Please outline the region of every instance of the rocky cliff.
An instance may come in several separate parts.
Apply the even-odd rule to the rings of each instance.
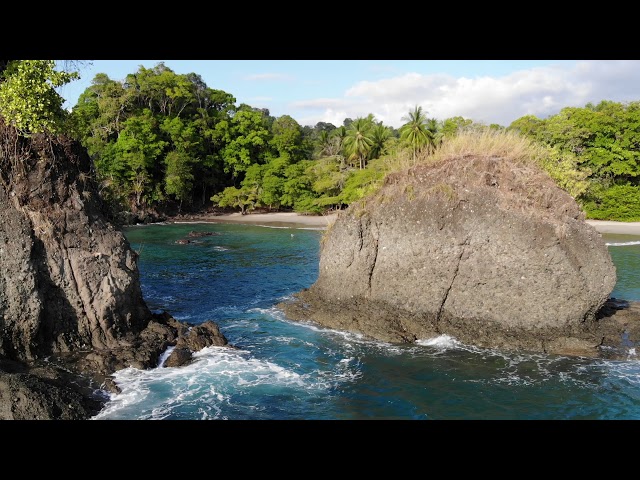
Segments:
[[[154,367],[164,350],[190,334],[189,329],[172,319],[170,315],[153,315],[142,298],[136,254],[120,231],[107,221],[89,156],[81,145],[67,138],[44,135],[23,136],[0,122],[0,418],[85,418],[94,414],[104,398],[89,398],[101,383],[106,388],[117,388],[107,380],[115,370],[129,366],[144,368]],[[189,340],[196,345],[226,345],[225,337],[211,328],[204,341]],[[83,374],[72,382],[68,381],[70,374]]]
[[[349,207],[337,219],[323,239],[318,279],[312,287],[296,295],[295,301],[280,304],[290,318],[312,320],[329,327],[359,332],[383,341],[410,342],[448,333],[465,343],[486,347],[597,356],[605,337],[616,344],[625,328],[614,322],[606,322],[598,315],[616,284],[616,271],[600,234],[584,221],[584,214],[571,196],[556,186],[550,177],[535,165],[496,156],[458,156],[389,176],[377,194]]]
[[[0,162],[2,166],[0,192],[0,255],[3,268],[0,272],[0,354],[14,359],[31,360],[58,352],[93,348],[102,349],[116,346],[119,340],[128,334],[141,332],[152,316],[142,298],[135,255],[123,235],[104,219],[89,156],[80,145],[63,138],[52,139],[42,135],[27,138],[17,135],[13,129],[5,128],[2,132]]]

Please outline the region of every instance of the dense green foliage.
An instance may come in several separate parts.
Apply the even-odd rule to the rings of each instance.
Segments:
[[[268,110],[237,103],[232,94],[208,87],[197,73],[177,74],[161,63],[150,69],[142,67],[119,82],[99,73],[81,96],[70,114],[62,109],[63,99],[55,90],[79,76],[75,71],[59,71],[52,60],[0,60],[0,117],[26,135],[39,132],[66,133],[81,141],[93,159],[102,195],[117,210],[164,210],[199,209],[212,205],[249,211],[257,208],[286,209],[316,214],[348,205],[377,188],[388,172],[417,163],[419,157],[432,156],[449,139],[472,127],[516,132],[546,148],[538,159],[542,167],[583,206],[590,218],[621,220],[640,220],[640,102],[587,104],[584,108],[568,107],[543,120],[529,114],[513,122],[509,127],[478,125],[460,116],[439,121],[428,117],[419,105],[404,116],[405,124],[396,131],[373,117],[346,118],[340,127],[321,121],[314,126],[301,126],[289,115],[274,118]]]
[[[386,162],[374,162],[410,145],[392,128],[376,120],[373,115],[344,121],[340,127],[320,121],[315,127],[301,126],[289,114],[274,118],[265,109],[257,109],[245,104],[236,105],[234,96],[226,92],[209,88],[196,73],[179,75],[160,62],[152,70],[142,67],[123,81],[114,81],[104,74],[96,75],[91,85],[80,97],[69,119],[73,134],[85,145],[93,159],[107,198],[123,209],[142,211],[149,208],[167,209],[171,207],[197,209],[213,204],[220,207],[239,208],[243,213],[257,208],[286,209],[313,214],[342,207],[363,196],[384,176]],[[435,146],[444,125],[433,119],[426,119],[431,146]],[[449,134],[467,122],[459,117],[446,123]]]
[[[63,129],[66,113],[62,107],[64,100],[55,89],[64,85],[77,78],[79,73],[55,70],[55,60],[16,60],[14,61],[3,61],[3,67],[0,73],[0,114],[8,124],[13,125],[25,135],[32,133],[57,132]]]
[[[584,188],[580,188],[575,197],[585,210],[589,218],[628,221],[640,219],[640,102],[620,103],[608,101],[603,101],[597,105],[587,104],[584,108],[568,107],[563,109],[557,114],[543,120],[532,116],[525,116],[514,122],[508,127],[557,150],[560,156],[565,158],[569,156],[576,159],[578,169],[585,178]]]

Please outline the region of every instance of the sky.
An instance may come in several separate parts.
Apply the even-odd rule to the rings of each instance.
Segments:
[[[161,62],[178,74],[197,73],[210,88],[226,91],[236,99],[236,105],[244,103],[257,108],[267,108],[272,116],[290,115],[302,126],[325,122],[340,126],[346,118],[354,119],[372,114],[386,125],[398,128],[405,123],[404,117],[417,106],[421,106],[427,117],[439,120],[459,116],[488,125],[494,123],[504,126],[525,115],[533,115],[541,119],[557,113],[564,107],[583,107],[588,103],[596,104],[603,100],[619,102],[640,101],[640,60],[93,60],[79,68],[81,77],[57,90],[65,100],[65,108],[72,108],[98,72],[106,74],[113,80],[122,81],[129,74],[137,72],[140,66],[151,68]]]

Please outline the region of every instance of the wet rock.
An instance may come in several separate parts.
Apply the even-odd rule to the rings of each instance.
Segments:
[[[187,331],[182,333],[177,340],[174,349],[163,366],[168,367],[180,366],[189,363],[192,357],[192,353],[202,350],[204,348],[212,346],[228,346],[228,339],[221,333],[217,324],[211,321],[207,321],[203,323],[192,327]]]
[[[208,236],[217,236],[221,235],[221,234],[217,232],[197,231],[192,231],[187,235],[190,237],[196,237],[196,238]]]

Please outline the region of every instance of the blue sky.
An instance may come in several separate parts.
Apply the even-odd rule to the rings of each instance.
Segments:
[[[225,91],[236,97],[236,104],[245,103],[258,108],[268,108],[272,116],[290,115],[302,125],[313,125],[321,121],[340,126],[346,117],[353,119],[373,113],[376,119],[396,128],[403,124],[403,117],[417,105],[422,106],[428,117],[440,120],[458,115],[485,124],[496,123],[507,127],[513,120],[529,114],[544,118],[557,113],[566,106],[580,107],[605,100],[623,102],[640,100],[640,60],[95,60],[80,69],[81,78],[58,90],[70,109],[98,73],[105,73],[113,80],[123,81],[127,74],[135,73],[141,65],[150,69],[161,61],[178,74],[195,73],[200,75],[208,87]]]

